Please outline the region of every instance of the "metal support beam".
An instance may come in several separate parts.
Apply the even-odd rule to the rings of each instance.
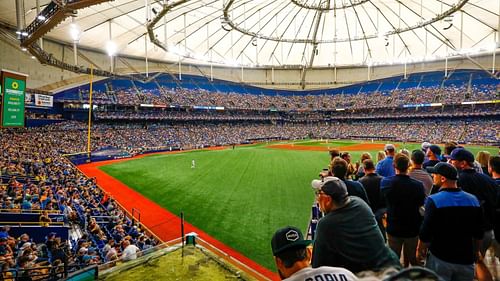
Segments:
[[[312,48],[313,46],[310,56],[309,65],[304,65],[303,72],[302,70],[301,83],[302,89],[305,89],[305,80],[306,76],[307,68],[312,68],[314,61],[314,59],[318,51],[318,44],[316,41],[320,24],[323,12],[323,11],[319,10],[321,11],[317,11],[317,15],[314,27],[312,39]]]
[[[25,11],[24,0],[15,0],[16,10],[17,30],[20,31],[24,30],[26,26],[25,17]],[[18,34],[18,39],[22,38],[21,37],[21,34]]]

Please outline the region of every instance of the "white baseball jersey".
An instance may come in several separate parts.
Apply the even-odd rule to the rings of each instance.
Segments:
[[[317,268],[306,267],[298,271],[288,278],[282,281],[357,281],[358,279],[353,273],[348,270],[343,268],[335,267],[322,266]]]

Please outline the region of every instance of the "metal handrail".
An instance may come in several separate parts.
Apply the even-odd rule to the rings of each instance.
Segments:
[[[44,226],[48,224],[48,226],[63,226],[66,224],[63,222],[38,222],[40,221],[35,222],[31,222],[7,221],[0,221],[0,225],[5,225],[16,226],[14,225],[23,226],[37,226],[44,225]]]
[[[39,214],[45,211],[49,214],[61,214],[61,211],[57,210],[53,210],[35,209],[31,209],[27,210],[21,209],[0,209],[0,213],[13,213],[32,214]]]
[[[132,219],[134,218],[134,214],[135,212],[138,213],[138,221],[140,224],[141,218],[141,214],[139,210],[140,209],[138,209],[134,207],[133,209],[132,207]]]

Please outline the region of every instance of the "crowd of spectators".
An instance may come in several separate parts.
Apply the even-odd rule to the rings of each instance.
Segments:
[[[148,122],[113,122],[95,123],[92,128],[92,137],[91,142],[93,151],[111,147],[132,153],[136,153],[147,150],[176,148],[181,149],[199,148],[213,146],[247,143],[257,141],[284,139],[323,138],[333,139],[344,138],[372,139],[379,140],[386,139],[404,141],[418,141],[425,139],[436,143],[440,143],[448,139],[458,139],[465,143],[485,143],[494,144],[499,142],[500,127],[495,119],[482,118],[484,119],[467,119],[423,120],[419,119],[395,120],[368,120],[358,121],[354,120],[325,122],[263,122],[259,121],[251,122],[242,121],[232,122],[184,122],[180,123]],[[59,153],[68,154],[86,151],[87,131],[87,124],[73,121],[54,124],[39,128],[29,128],[16,130],[28,138],[39,140],[50,140],[37,144],[45,149],[43,154],[28,160],[31,165],[16,164],[1,165],[6,160],[0,159],[0,164],[4,174],[11,170],[34,172],[34,178],[43,179],[51,176],[47,170],[39,168],[39,162],[50,161]],[[33,155],[35,147],[25,147],[17,153],[8,137],[1,140],[6,143],[4,153],[10,157],[17,155],[24,151]]]
[[[25,213],[40,213],[40,227],[50,226],[52,222],[47,212],[63,214],[66,225],[71,225],[73,230],[78,229],[79,239],[65,241],[55,233],[48,234],[45,241],[35,241],[26,234],[16,237],[9,236],[8,227],[3,227],[0,233],[0,259],[4,276],[15,276],[28,278],[38,274],[52,274],[63,269],[59,265],[65,264],[65,268],[78,269],[88,265],[112,261],[126,255],[123,259],[130,258],[132,250],[131,246],[136,247],[137,251],[149,249],[158,242],[143,229],[141,225],[126,215],[114,200],[97,186],[94,179],[89,179],[75,168],[68,160],[61,156],[60,145],[68,145],[68,149],[78,147],[60,139],[61,134],[56,134],[53,128],[38,129],[0,130],[0,145],[2,149],[0,156],[0,203],[2,212]],[[67,123],[59,125],[57,130],[73,129],[76,124]],[[109,254],[108,245],[113,245],[113,254]]]
[[[399,89],[384,92],[378,91],[353,93],[305,95],[266,95],[244,94],[231,92],[227,93],[217,92],[200,89],[187,89],[183,88],[169,89],[162,87],[156,91],[145,89],[127,88],[111,91],[107,93],[99,91],[93,94],[94,104],[109,104],[132,105],[146,104],[184,106],[216,106],[234,109],[274,109],[286,111],[291,110],[330,110],[338,108],[360,109],[373,108],[399,107],[410,104],[428,104],[432,103],[457,104],[468,101],[498,100],[498,92],[494,86],[486,87],[473,87],[469,89],[464,86],[453,86]],[[79,93],[77,100],[88,102],[88,92]]]
[[[500,114],[500,108],[493,104],[489,105],[478,105],[474,106],[468,105],[427,107],[393,108],[384,110],[376,109],[354,109],[338,111],[296,111],[278,112],[274,111],[232,110],[198,110],[149,108],[139,109],[134,108],[115,110],[98,109],[94,111],[95,117],[101,120],[169,120],[174,121],[181,120],[202,120],[209,121],[213,120],[226,121],[236,121],[240,120],[253,121],[259,120],[282,121],[318,121],[339,120],[366,119],[397,118],[412,118],[473,117],[494,116]]]
[[[384,146],[384,157],[375,165],[368,152],[361,155],[362,164],[356,169],[350,169],[351,159],[348,152],[335,149],[329,150],[331,158],[329,168],[320,172],[320,179],[313,180],[311,184],[316,195],[316,203],[321,213],[313,211],[309,232],[314,241],[304,240],[300,229],[288,226],[277,231],[270,242],[280,276],[286,280],[319,280],[319,276],[338,276],[330,279],[361,280],[365,277],[369,280],[377,280],[374,276],[383,276],[384,280],[397,280],[402,279],[415,280],[415,276],[428,280],[498,280],[496,257],[500,256],[498,247],[500,224],[498,218],[498,194],[500,178],[500,155],[493,156],[487,151],[480,151],[476,157],[468,150],[453,142],[446,142],[444,146],[423,142],[421,148],[410,151],[397,148],[392,143]],[[409,268],[398,272],[401,267]]]

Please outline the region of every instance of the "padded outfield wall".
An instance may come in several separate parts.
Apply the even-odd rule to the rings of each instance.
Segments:
[[[42,64],[31,58],[30,54],[21,50],[16,40],[6,36],[2,31],[0,37],[0,69],[8,69],[28,74],[27,87],[49,91],[62,90],[76,85],[88,83],[88,77]],[[306,77],[306,89],[334,88],[375,79],[380,79],[404,74],[404,65],[370,66],[351,67],[323,68],[308,69]],[[212,66],[212,76],[218,79],[253,84],[259,87],[294,90],[300,90],[302,70],[297,68],[277,68],[263,67],[257,68]],[[78,49],[78,64],[89,67],[92,63],[96,69],[110,70],[110,60],[106,54],[97,50]],[[115,69],[122,73],[134,73],[147,71],[144,58],[130,57],[120,57],[115,59]],[[48,40],[44,40],[43,46],[45,50],[64,62],[73,63],[73,47],[63,43]],[[408,74],[418,72],[444,70],[445,66],[444,60],[424,63],[408,64],[406,70]],[[169,72],[178,76],[179,70],[178,62],[165,62],[149,60],[148,68],[149,72]],[[211,67],[200,65],[186,65],[182,64],[181,73],[185,74],[211,76]],[[479,67],[466,58],[448,59],[448,69],[479,69]],[[500,50],[495,61],[492,54],[473,58],[484,68],[492,70],[494,61],[496,71],[500,68]]]

